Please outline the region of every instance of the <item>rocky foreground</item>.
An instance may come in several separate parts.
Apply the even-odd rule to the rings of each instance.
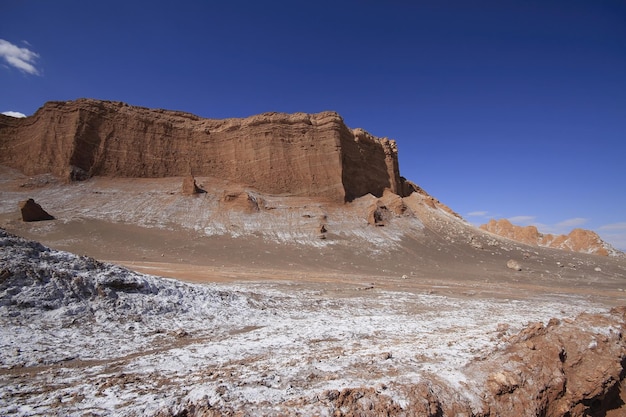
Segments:
[[[626,308],[610,309],[575,296],[546,295],[528,299],[500,299],[442,296],[433,291],[397,292],[365,286],[355,287],[335,285],[300,287],[297,282],[195,285],[134,273],[121,267],[51,249],[0,231],[0,415],[35,415],[214,416],[229,415],[410,416],[554,416],[619,415],[624,372]]]

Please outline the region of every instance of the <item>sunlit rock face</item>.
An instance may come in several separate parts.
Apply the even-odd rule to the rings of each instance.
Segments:
[[[336,112],[282,114],[268,113],[240,119],[211,120],[182,112],[142,108],[119,102],[80,99],[66,102],[48,102],[32,116],[20,119],[0,115],[0,163],[17,169],[28,175],[50,173],[72,180],[83,180],[93,176],[152,178],[192,175],[218,177],[249,186],[266,193],[322,197],[337,201],[349,201],[369,193],[381,197],[385,188],[400,195],[410,194],[413,190],[399,175],[396,141],[373,136],[361,129],[349,129]]]
[[[535,226],[522,226],[514,225],[506,219],[501,219],[497,220],[491,219],[488,223],[481,225],[480,229],[526,244],[598,255],[607,256],[623,256],[623,253],[611,247],[608,243],[604,241],[593,231],[578,228],[573,230],[566,235],[541,234]]]

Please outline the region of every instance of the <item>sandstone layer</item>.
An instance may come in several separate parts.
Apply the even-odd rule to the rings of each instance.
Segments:
[[[495,220],[491,219],[488,223],[480,226],[480,229],[493,233],[506,238],[530,245],[546,247],[605,256],[614,256],[622,254],[602,240],[595,232],[588,230],[578,228],[573,230],[567,235],[541,234],[535,226],[522,226],[514,225],[506,219]]]
[[[282,114],[268,113],[241,119],[212,120],[181,112],[134,107],[120,102],[79,99],[67,102],[48,102],[32,116],[21,119],[0,115],[0,163],[19,170],[28,175],[49,173],[72,180],[82,180],[95,176],[154,178],[192,175],[216,177],[252,187],[263,193],[323,197],[338,201],[349,201],[369,193],[380,197],[386,188],[401,196],[410,194],[414,189],[399,175],[396,141],[373,136],[361,129],[350,129],[336,112]]]

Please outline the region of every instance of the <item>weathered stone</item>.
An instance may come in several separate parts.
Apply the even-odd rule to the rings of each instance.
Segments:
[[[574,229],[567,235],[556,235],[540,233],[535,226],[522,226],[514,225],[506,219],[495,220],[491,219],[488,223],[480,226],[480,229],[529,245],[539,246],[600,255],[604,256],[613,255],[622,255],[621,252],[613,248],[607,243],[602,240],[595,232],[583,229]]]
[[[264,203],[263,199],[245,191],[236,190],[238,191],[229,191],[225,192],[222,198],[222,203],[230,209],[238,210],[250,213],[254,213],[258,212],[264,207]]]
[[[193,176],[189,175],[189,176],[184,177],[182,185],[182,194],[185,195],[192,195],[204,192],[202,189],[197,186],[195,179]]]
[[[521,265],[516,260],[510,259],[509,261],[508,259],[506,266],[511,269],[518,271],[521,271],[522,269]]]
[[[337,113],[295,114],[267,113],[242,119],[208,120],[188,113],[137,107],[118,102],[80,99],[67,102],[48,102],[32,116],[21,119],[6,117],[0,118],[0,162],[29,175],[49,173],[72,180],[83,180],[92,176],[140,177],[148,178],[184,176],[193,171],[195,176],[215,177],[251,187],[263,193],[323,197],[336,201],[351,201],[369,193],[381,198],[386,188],[401,196],[416,190],[399,175],[396,141],[373,136],[361,129],[349,129]]]
[[[21,212],[22,220],[26,222],[52,220],[55,218],[48,213],[37,203],[31,198],[27,200],[19,202],[19,207]]]

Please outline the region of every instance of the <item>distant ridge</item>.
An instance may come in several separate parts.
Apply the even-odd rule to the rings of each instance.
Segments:
[[[480,229],[526,244],[592,254],[607,256],[623,256],[624,254],[611,246],[611,245],[604,241],[593,231],[578,228],[573,230],[567,235],[556,235],[540,233],[535,226],[521,226],[515,225],[506,219],[491,219],[488,223],[481,225]]]

